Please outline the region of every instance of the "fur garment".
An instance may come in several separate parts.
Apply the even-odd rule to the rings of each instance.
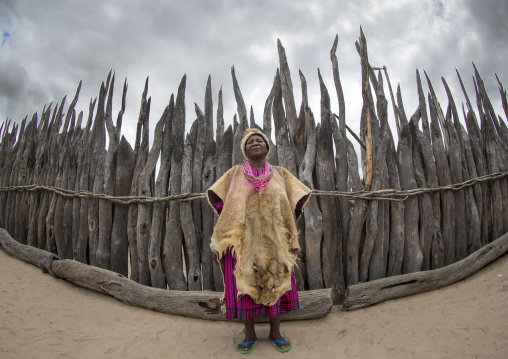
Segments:
[[[282,295],[291,289],[291,273],[296,260],[289,250],[294,248],[299,249],[298,236],[295,220],[301,215],[303,207],[309,198],[311,191],[286,169],[278,166],[274,166],[273,176],[265,190],[257,192],[244,175],[242,166],[237,165],[232,168],[211,186],[207,192],[208,200],[215,210],[214,204],[221,200],[224,204],[211,239],[211,248],[221,257],[231,246],[237,259],[237,265],[234,273],[239,296],[248,295],[257,303],[269,306],[275,304]],[[301,200],[298,210],[295,205]]]

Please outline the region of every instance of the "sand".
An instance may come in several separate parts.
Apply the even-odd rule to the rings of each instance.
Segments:
[[[233,348],[243,337],[243,324],[234,322],[211,322],[163,314],[129,306],[111,297],[91,291],[42,273],[40,269],[11,257],[0,248],[0,358],[208,358],[241,357]],[[257,334],[260,339],[249,358],[274,358],[284,356],[294,358],[408,358],[508,358],[508,255],[505,255],[466,280],[439,290],[386,302],[357,311],[345,312],[336,307],[324,319],[282,323],[281,333],[292,341],[294,347],[289,354],[279,354],[267,339],[268,324],[257,325]]]

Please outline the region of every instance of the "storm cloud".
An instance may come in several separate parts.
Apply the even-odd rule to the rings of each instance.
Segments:
[[[424,69],[433,83],[442,106],[446,110],[447,101],[441,81],[442,75],[447,81],[458,105],[464,101],[455,70],[460,71],[470,97],[474,99],[473,60],[484,79],[487,90],[497,112],[504,117],[495,75],[508,86],[508,72],[505,60],[508,56],[508,2],[496,0],[486,2],[450,0],[331,1],[244,1],[222,0],[200,1],[103,1],[95,0],[64,2],[56,1],[0,0],[0,33],[4,34],[0,51],[0,120],[8,118],[18,122],[52,102],[59,102],[66,94],[72,97],[80,80],[83,84],[77,108],[87,114],[89,100],[98,96],[100,86],[111,69],[116,73],[116,91],[114,111],[120,110],[120,87],[126,77],[129,85],[123,131],[129,140],[133,139],[144,83],[148,76],[152,123],[159,118],[183,76],[187,75],[186,107],[192,110],[195,102],[202,108],[207,78],[211,76],[215,105],[219,88],[223,89],[225,122],[230,124],[236,111],[230,68],[234,67],[246,105],[252,106],[258,124],[278,66],[277,39],[281,39],[289,62],[297,104],[301,100],[298,69],[305,75],[309,86],[310,105],[315,114],[319,114],[319,87],[317,73],[319,68],[332,97],[332,111],[338,112],[330,60],[330,50],[336,34],[340,37],[337,54],[346,103],[346,118],[349,126],[358,131],[361,106],[360,74],[360,60],[355,47],[361,26],[367,38],[370,62],[374,66],[386,66],[394,89],[400,85],[406,111],[410,116],[417,107],[416,70],[424,77]],[[193,111],[187,110],[187,128],[194,119]]]

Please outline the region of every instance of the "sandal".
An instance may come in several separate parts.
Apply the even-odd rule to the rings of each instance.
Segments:
[[[259,339],[254,340],[256,341],[250,341],[246,343],[243,342],[243,341],[239,344],[242,345],[245,349],[248,345],[252,344],[252,345],[249,350],[244,350],[237,347],[235,348],[237,352],[244,354],[248,354],[252,351],[254,346],[258,341]]]
[[[278,343],[282,345],[283,345],[286,343],[286,339],[281,340],[283,341],[277,340],[272,341],[276,349],[277,350],[282,353],[284,353],[289,351],[292,349],[292,345],[290,343],[287,347],[283,348],[281,348],[276,344]]]

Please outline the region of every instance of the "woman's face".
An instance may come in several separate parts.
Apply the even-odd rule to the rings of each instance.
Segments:
[[[245,148],[245,152],[248,159],[263,159],[267,157],[268,151],[266,144],[263,138],[259,135],[252,135],[247,141]]]

